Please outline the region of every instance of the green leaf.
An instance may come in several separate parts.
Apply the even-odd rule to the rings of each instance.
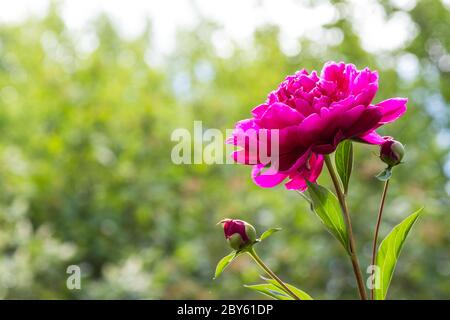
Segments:
[[[260,241],[261,241],[267,238],[272,235],[272,234],[281,230],[283,229],[280,228],[273,228],[266,230],[261,236],[259,240]]]
[[[391,167],[387,167],[387,168],[380,172],[376,177],[378,180],[382,181],[386,181],[390,179],[392,175],[392,169]]]
[[[285,285],[295,294],[302,300],[313,300],[313,299],[310,295],[303,291],[288,283],[284,282]],[[272,279],[263,277],[261,278],[264,279],[264,280],[273,285],[274,285],[281,290],[286,294],[289,295],[289,293],[285,291],[285,289],[276,281]]]
[[[287,294],[282,290],[281,290],[276,286],[272,284],[258,284],[256,285],[244,285],[244,287],[251,289],[273,298],[277,300],[295,300],[291,296]]]
[[[319,185],[308,182],[308,191],[313,204],[313,210],[321,220],[329,231],[341,242],[345,249],[349,252],[348,235],[347,228],[343,218],[338,200],[334,194],[326,188]]]
[[[335,160],[336,168],[342,182],[344,189],[345,194],[347,194],[349,182],[353,166],[353,146],[351,140],[343,140],[338,146],[335,155]]]
[[[394,271],[401,249],[411,228],[419,216],[423,208],[421,208],[405,219],[393,229],[381,243],[377,254],[376,265],[380,268],[376,274],[380,280],[375,282],[380,284],[379,288],[375,288],[374,293],[375,300],[384,300],[386,296]]]
[[[234,251],[229,254],[221,259],[218,263],[216,267],[214,279],[216,279],[224,270],[234,259],[238,254],[236,251]]]

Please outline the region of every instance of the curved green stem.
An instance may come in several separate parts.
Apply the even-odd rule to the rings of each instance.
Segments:
[[[355,247],[355,243],[353,233],[350,216],[344,194],[339,183],[339,181],[333,166],[330,159],[330,155],[325,155],[325,161],[326,165],[331,177],[341,207],[348,230],[349,242],[350,256],[353,269],[357,283],[359,295],[362,300],[367,300],[367,294],[365,288],[363,279]]]
[[[282,280],[265,264],[257,254],[253,247],[247,251],[249,254],[255,261],[273,280],[277,281],[284,290],[288,293],[296,300],[300,300],[300,298],[286,286]]]
[[[378,215],[376,224],[375,228],[373,244],[372,251],[372,261],[371,263],[374,267],[376,258],[377,252],[377,243],[378,239],[379,229],[381,223],[382,215],[389,184],[389,179],[385,181],[385,182],[381,200]],[[374,297],[374,288],[372,285],[371,294],[371,298],[373,301]],[[373,280],[374,271],[375,271],[373,267],[372,266],[372,278]]]

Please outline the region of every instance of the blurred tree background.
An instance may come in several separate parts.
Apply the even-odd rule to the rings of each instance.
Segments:
[[[232,128],[237,120],[249,117],[251,108],[262,102],[283,78],[301,68],[320,69],[326,60],[344,61],[380,70],[380,88],[376,102],[392,96],[409,96],[409,110],[401,120],[380,130],[382,134],[397,137],[407,148],[406,163],[395,170],[381,231],[381,238],[396,224],[419,207],[425,206],[424,214],[412,231],[401,255],[388,296],[397,299],[450,299],[450,198],[450,126],[450,9],[438,0],[423,0],[406,9],[396,7],[389,1],[381,1],[387,16],[407,15],[414,24],[413,37],[401,48],[374,55],[365,51],[357,28],[347,16],[350,4],[345,1],[330,1],[339,13],[333,22],[323,27],[324,37],[298,39],[299,52],[285,54],[278,27],[268,25],[255,31],[252,42],[244,46],[234,42],[228,55],[219,54],[213,44],[222,27],[215,22],[201,17],[196,28],[179,31],[174,52],[158,66],[147,63],[152,53],[152,35],[151,20],[143,35],[132,40],[121,38],[107,15],[99,16],[93,24],[95,48],[90,51],[80,50],[79,40],[68,31],[55,4],[43,18],[31,17],[19,25],[0,25],[0,298],[81,299],[99,298],[188,299],[263,298],[241,286],[259,281],[259,271],[247,257],[240,258],[217,280],[212,280],[215,263],[229,251],[220,228],[214,224],[225,217],[242,218],[254,224],[260,232],[269,227],[279,226],[284,229],[259,248],[261,256],[283,278],[319,299],[357,298],[351,266],[339,244],[328,234],[300,196],[282,186],[272,189],[260,189],[250,180],[250,167],[234,165],[176,165],[171,162],[171,132],[180,126],[193,131],[193,120],[203,120],[203,128]],[[383,167],[376,155],[378,148],[357,144],[355,166],[349,198],[362,269],[369,265],[373,227],[382,186],[374,177]],[[66,269],[70,264],[80,265],[82,272],[82,290],[68,290]],[[403,72],[405,61],[415,72]],[[304,1],[303,5],[314,7],[316,2]],[[320,183],[330,184],[324,173]]]

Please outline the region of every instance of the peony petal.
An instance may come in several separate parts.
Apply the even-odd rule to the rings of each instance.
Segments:
[[[277,173],[273,170],[271,168],[267,169],[264,173],[260,173],[264,167],[265,166],[261,164],[259,165],[255,165],[252,170],[252,178],[255,184],[261,187],[266,188],[270,188],[275,186],[281,183],[288,175],[286,174]]]
[[[246,150],[240,150],[232,152],[231,156],[235,162],[242,164],[249,165],[254,165],[258,163],[257,155],[251,153]]]
[[[330,98],[325,96],[322,96],[319,98],[316,97],[313,99],[312,106],[316,113],[319,113],[323,108],[328,109],[329,106],[331,101],[330,102]]]
[[[341,130],[338,130],[334,135],[330,136],[331,142],[322,144],[312,147],[312,151],[315,153],[320,154],[329,154],[335,151],[339,143],[345,139],[346,137]]]
[[[304,191],[307,187],[306,181],[315,182],[319,176],[322,170],[323,166],[324,159],[322,155],[318,155],[313,153],[310,157],[308,164],[309,169],[306,167],[302,170],[294,174],[290,175],[291,180],[285,184],[286,188],[292,190],[297,190]]]
[[[301,75],[299,78],[299,81],[305,91],[309,92],[310,91],[315,87],[316,83],[314,80],[309,77],[305,75]]]
[[[385,140],[384,138],[379,135],[376,131],[371,131],[371,132],[361,136],[358,137],[354,140],[361,142],[371,144],[378,145],[382,144]]]
[[[376,94],[378,89],[378,85],[376,84],[369,84],[356,96],[356,99],[355,103],[357,104],[361,104],[367,106],[371,103]]]
[[[269,106],[268,104],[261,104],[257,106],[251,111],[251,112],[253,116],[257,118],[261,118],[262,116],[265,112]]]
[[[302,98],[295,98],[294,101],[295,109],[299,112],[305,117],[306,117],[315,112],[314,108],[311,105],[308,101]]]
[[[312,151],[316,153],[323,154],[329,154],[335,151],[337,145],[329,143],[331,144],[323,144],[312,147]]]
[[[306,180],[301,174],[297,174],[288,181],[285,185],[286,188],[290,190],[296,190],[303,191],[307,189],[307,185]]]
[[[255,120],[258,125],[264,128],[271,129],[279,129],[294,125],[300,123],[304,118],[299,112],[294,109],[283,103],[274,103],[269,106],[260,119]]]
[[[237,128],[234,129],[232,137],[227,138],[226,141],[227,144],[232,144],[236,146],[239,146],[246,149],[251,149],[256,150],[256,149],[258,145],[258,136],[260,131],[265,130],[263,129],[253,129],[253,128],[245,130],[245,131],[241,129]]]
[[[333,61],[328,61],[324,66],[321,72],[321,78],[322,78],[329,81],[334,81],[338,80],[340,76],[343,72],[345,67],[345,64],[341,62],[342,63],[337,63]]]
[[[406,98],[392,98],[381,102],[377,104],[380,109],[382,113],[382,117],[379,124],[384,124],[392,122],[399,118],[405,113],[407,109],[406,105],[409,99]]]
[[[322,133],[325,128],[327,123],[321,118],[319,114],[313,113],[302,121],[302,122],[298,127],[299,134],[300,139],[298,143],[305,147],[312,145],[316,141],[318,140],[318,137],[322,137]]]
[[[366,107],[362,105],[360,105],[343,112],[339,120],[339,124],[341,129],[345,131],[346,131],[350,130],[353,125],[357,122],[366,109]]]
[[[317,178],[319,177],[323,167],[324,159],[323,155],[313,153],[309,162],[310,167],[311,169],[309,177],[308,181],[312,182],[316,182]]]
[[[323,79],[319,81],[319,85],[321,90],[323,94],[332,96],[331,95],[336,91],[337,86],[335,82],[324,80]]]
[[[281,154],[278,159],[271,159],[276,164],[275,169],[282,173],[286,173],[287,174],[300,168],[304,166],[307,162],[310,156],[310,149],[304,150],[306,149],[298,149],[300,150],[295,150],[287,154]]]
[[[360,135],[364,133],[369,132],[375,129],[379,126],[379,122],[382,116],[382,114],[379,108],[373,106],[365,109],[361,116],[358,119],[353,126],[344,131],[346,138],[352,138]]]
[[[245,119],[238,122],[237,123],[235,127],[235,129],[239,129],[245,131],[249,129],[256,129],[258,128],[254,119],[250,118],[251,119]]]
[[[355,102],[355,98],[354,96],[350,96],[342,100],[335,102],[333,102],[330,106],[331,109],[335,109],[333,108],[339,109],[342,111],[344,111],[352,108],[353,107],[357,106],[357,104]]]
[[[249,129],[253,129],[253,133],[258,131],[258,127],[256,124],[254,119],[245,119],[240,121],[236,124],[231,137],[228,137],[225,142],[227,144],[240,145],[244,147],[245,136],[249,135],[250,134],[246,133]]]
[[[365,69],[359,72],[354,81],[353,87],[352,89],[352,93],[356,95],[364,91],[369,87],[373,90],[376,92],[378,88],[378,73],[375,71],[372,72],[370,69],[366,68]]]
[[[322,127],[321,122],[321,118],[319,114],[315,113],[313,113],[304,119],[299,126],[300,129],[302,133],[316,131],[321,130]]]

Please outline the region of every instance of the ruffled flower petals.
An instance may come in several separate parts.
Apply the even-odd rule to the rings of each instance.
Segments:
[[[356,94],[366,91],[369,87],[370,88],[369,92],[374,90],[377,91],[378,87],[378,73],[367,68],[365,68],[365,69],[359,72],[354,81],[353,88],[353,93]]]
[[[315,181],[322,168],[323,155],[333,152],[341,141],[347,139],[370,144],[382,144],[385,140],[375,132],[380,126],[398,119],[406,110],[407,99],[399,98],[388,99],[378,104],[372,102],[378,90],[378,73],[367,68],[359,71],[354,65],[331,61],[325,64],[319,76],[314,70],[310,74],[305,70],[301,70],[292,75],[287,76],[274,91],[270,92],[265,102],[255,107],[252,111],[253,118],[238,122],[232,136],[226,142],[245,149],[233,152],[233,158],[241,163],[254,165],[252,176],[256,184],[266,188],[276,186],[288,177],[286,188],[291,189],[303,190],[307,188],[306,181]],[[271,133],[278,133],[277,139]]]
[[[324,159],[322,155],[312,153],[308,162],[303,169],[294,173],[289,176],[290,180],[285,185],[287,189],[294,190],[304,191],[307,187],[306,181],[315,182],[319,176],[322,170]]]
[[[335,81],[339,79],[341,74],[343,73],[345,67],[345,63],[337,63],[333,61],[330,61],[325,64],[321,72],[321,76],[320,77],[328,81]]]

